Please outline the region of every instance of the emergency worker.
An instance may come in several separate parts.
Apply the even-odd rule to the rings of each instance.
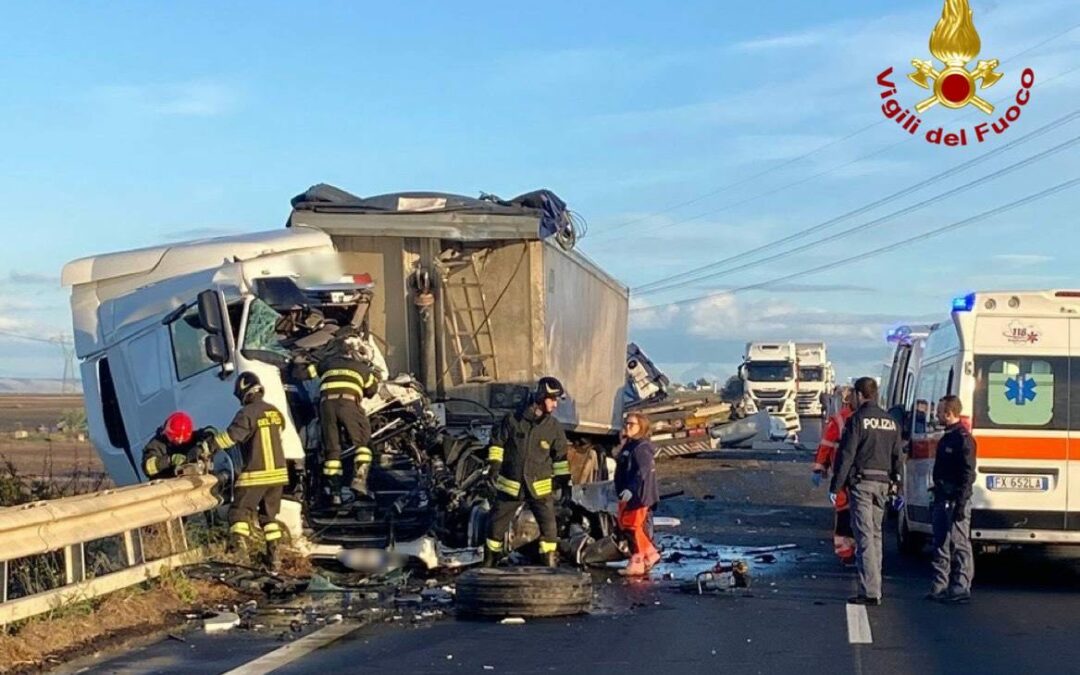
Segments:
[[[946,431],[938,443],[933,467],[932,514],[934,552],[932,561],[933,579],[929,599],[941,602],[966,603],[970,601],[972,580],[974,572],[974,559],[970,536],[970,524],[972,487],[976,477],[975,461],[977,452],[975,439],[961,422],[962,404],[956,395],[942,397],[938,405],[938,419],[945,423]]]
[[[551,568],[557,566],[557,527],[552,488],[569,486],[570,470],[567,454],[568,443],[561,425],[553,415],[559,401],[565,394],[562,384],[554,377],[542,377],[532,397],[514,412],[507,415],[493,430],[488,456],[497,494],[485,549],[485,566],[494,566],[497,555],[503,552],[505,536],[519,507],[526,504],[536,518],[541,531],[540,550],[544,564]]]
[[[835,471],[830,485],[830,497],[834,499],[841,489],[847,488],[851,505],[851,517],[856,546],[856,563],[859,585],[859,593],[848,601],[855,604],[881,605],[882,590],[881,573],[883,551],[882,540],[882,527],[885,511],[893,485],[899,481],[901,446],[900,430],[894,419],[877,405],[878,385],[872,377],[861,377],[854,383],[857,407],[848,419],[839,445]]]
[[[812,480],[815,487],[819,486],[830,469],[835,467],[837,450],[847,420],[854,411],[854,395],[851,387],[837,387],[836,398],[841,402],[835,413],[830,416],[825,425],[812,469]],[[854,564],[855,552],[855,542],[851,524],[849,496],[845,487],[836,492],[834,528],[834,551],[844,565]]]
[[[186,412],[176,411],[169,415],[143,450],[142,467],[145,474],[150,480],[175,477],[181,466],[194,462],[206,451],[202,443],[211,432],[207,429],[195,431],[192,419]]]
[[[368,445],[371,437],[371,422],[362,407],[362,399],[374,396],[378,390],[378,377],[375,369],[366,357],[366,351],[359,336],[352,335],[337,340],[337,348],[317,364],[317,374],[321,377],[320,390],[320,421],[324,452],[322,473],[333,504],[340,504],[340,491],[343,474],[342,458],[342,438],[344,434],[347,447],[355,447],[354,464],[354,478],[350,487],[361,496],[367,496],[369,492],[367,482],[373,455]]]
[[[614,479],[615,490],[619,500],[617,512],[619,528],[629,537],[632,548],[632,556],[627,567],[620,570],[620,574],[627,576],[643,576],[662,559],[650,537],[647,528],[650,511],[660,499],[654,461],[656,450],[649,439],[651,425],[647,416],[642,413],[630,412],[626,417],[622,434],[625,440],[616,460]]]
[[[242,468],[236,479],[234,498],[228,513],[230,528],[230,545],[234,550],[247,551],[252,532],[252,525],[257,519],[261,526],[266,544],[266,560],[270,566],[276,568],[279,563],[278,546],[283,534],[281,526],[276,520],[285,486],[288,482],[288,471],[284,455],[282,436],[285,423],[283,414],[274,406],[263,400],[264,390],[258,377],[253,372],[243,372],[236,380],[234,394],[242,406],[226,430],[214,433],[211,444],[215,450],[225,450],[238,445],[242,458]]]

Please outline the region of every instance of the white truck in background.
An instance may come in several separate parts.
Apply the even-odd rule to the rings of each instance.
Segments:
[[[797,404],[798,380],[798,360],[795,342],[752,342],[747,344],[744,360],[739,369],[739,374],[744,384],[744,405],[746,413],[764,411],[783,420],[789,436],[794,437],[801,429]]]
[[[795,343],[798,365],[797,393],[796,404],[799,416],[819,417],[824,414],[823,398],[826,393],[832,391],[835,385],[835,372],[827,357],[827,348],[825,342],[807,342],[803,343]]]

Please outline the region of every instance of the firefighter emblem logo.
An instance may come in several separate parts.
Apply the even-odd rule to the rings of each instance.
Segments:
[[[972,105],[987,114],[991,114],[995,107],[977,94],[977,83],[982,90],[991,87],[1003,77],[1003,73],[997,72],[999,59],[979,60],[973,70],[968,71],[967,64],[980,53],[981,41],[973,21],[973,12],[967,0],[945,0],[942,15],[931,33],[929,44],[930,53],[945,66],[942,70],[936,69],[931,61],[914,58],[911,63],[915,70],[907,76],[913,82],[922,88],[932,90],[932,95],[916,104],[915,108],[918,113],[922,113],[937,103],[948,108],[957,109]]]

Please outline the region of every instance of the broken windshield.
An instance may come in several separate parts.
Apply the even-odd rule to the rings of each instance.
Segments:
[[[752,362],[747,365],[747,379],[752,382],[776,382],[791,381],[793,378],[793,369],[791,364],[787,362]]]
[[[280,356],[289,357],[289,351],[282,346],[275,327],[281,316],[270,305],[257,297],[250,305],[242,349],[245,352],[270,352]]]

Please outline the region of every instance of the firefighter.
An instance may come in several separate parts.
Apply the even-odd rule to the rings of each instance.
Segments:
[[[186,412],[178,411],[171,413],[143,450],[142,465],[144,473],[150,479],[170,478],[176,476],[181,466],[195,461],[203,454],[207,454],[204,442],[209,430],[195,431],[192,419]]]
[[[854,411],[853,393],[850,387],[837,387],[837,395],[840,405],[836,413],[829,417],[824,428],[812,471],[812,479],[815,487],[819,486],[830,469],[835,466],[836,454],[846,421]],[[851,523],[847,489],[842,488],[836,493],[834,529],[834,551],[844,565],[854,564],[855,544]]]
[[[346,445],[355,448],[354,463],[354,478],[350,486],[359,496],[368,496],[368,476],[373,457],[369,444],[371,436],[370,420],[362,407],[362,399],[374,396],[378,390],[378,374],[368,359],[361,339],[356,334],[338,339],[338,348],[317,364],[317,374],[321,377],[320,390],[320,420],[324,452],[322,471],[326,488],[333,504],[339,504],[343,471],[342,460],[342,431],[346,439]]]
[[[552,415],[565,392],[561,383],[553,377],[543,377],[539,381],[532,398],[514,412],[507,415],[493,430],[489,449],[490,475],[494,476],[497,499],[493,509],[485,551],[485,566],[493,566],[504,547],[504,539],[519,508],[524,504],[532,511],[540,527],[540,551],[544,564],[551,568],[557,566],[557,529],[553,493],[553,487],[569,486],[570,470],[567,455],[567,440],[561,425]]]
[[[239,445],[242,458],[242,468],[236,479],[234,499],[228,513],[230,528],[230,545],[234,550],[247,551],[252,532],[252,525],[257,518],[262,528],[266,545],[266,561],[274,569],[280,564],[278,546],[283,534],[281,526],[276,520],[285,486],[288,482],[288,471],[284,456],[282,434],[285,424],[284,416],[277,408],[263,400],[264,390],[258,377],[253,372],[243,372],[236,380],[234,394],[242,406],[226,430],[214,433],[211,444],[215,450],[224,450]]]
[[[830,487],[830,498],[834,499],[840,490],[846,488],[850,498],[852,527],[856,543],[856,563],[860,593],[848,600],[853,604],[881,605],[882,527],[885,509],[894,486],[899,480],[901,448],[901,436],[896,421],[877,405],[878,386],[874,378],[864,377],[857,380],[854,387],[858,406],[846,422],[838,450],[833,478]]]

